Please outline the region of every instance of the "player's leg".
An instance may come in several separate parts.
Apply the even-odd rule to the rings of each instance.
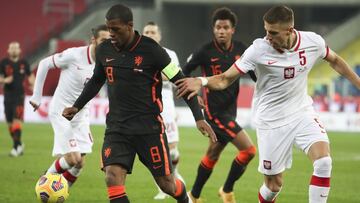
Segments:
[[[274,129],[257,129],[258,155],[259,153],[259,164],[258,169],[260,173],[264,174],[264,181],[263,185],[259,188],[258,198],[260,203],[271,203],[275,202],[276,198],[279,194],[281,190],[283,183],[282,173],[284,172],[286,168],[291,168],[292,158],[292,152],[293,144],[298,127],[297,123],[293,123]]]
[[[120,165],[109,165],[105,167],[104,166],[105,176],[106,174],[105,180],[107,187],[109,202],[112,203],[128,203],[130,202],[127,196],[125,189],[125,181],[127,173],[126,169]]]
[[[295,144],[308,155],[313,164],[313,172],[310,183],[309,188],[309,203],[325,203],[328,197],[330,189],[330,181],[332,165],[332,160],[330,156],[330,152],[329,141],[327,134],[324,128],[321,124],[319,120],[316,116],[309,116],[304,118],[301,124],[302,130],[300,134],[296,137]]]
[[[192,188],[189,194],[192,199],[195,200],[200,198],[200,195],[203,188],[205,184],[209,178],[219,158],[221,153],[225,147],[226,145],[225,143],[219,142],[214,143],[210,141],[209,140],[209,145],[207,151],[205,155],[202,159],[198,167],[196,178]],[[218,138],[219,140],[219,135]]]
[[[225,123],[229,124],[224,128],[228,128],[227,131],[232,132],[238,132],[235,137],[231,140],[232,144],[238,149],[238,153],[231,165],[231,167],[226,180],[223,187],[219,189],[219,193],[222,198],[224,202],[235,202],[235,198],[233,192],[233,188],[235,183],[242,175],[244,173],[249,162],[252,160],[256,153],[256,148],[253,143],[251,139],[248,135],[245,130],[244,130],[233,120]]]
[[[12,124],[12,132],[14,143],[14,147],[19,155],[22,155],[24,150],[24,146],[22,142],[21,141],[22,129],[22,125],[24,113],[24,96],[20,96],[20,97],[16,99],[15,106],[14,118]]]
[[[13,147],[10,152],[9,155],[13,157],[17,157],[18,155],[16,148],[15,140],[14,139],[13,126],[13,122],[15,114],[15,105],[13,101],[9,101],[6,97],[4,103],[4,110],[5,116],[8,126],[9,133],[13,141]]]
[[[185,186],[183,182],[179,179],[175,178],[172,173],[172,166],[166,134],[162,133],[158,134],[137,136],[135,141],[136,145],[136,151],[139,157],[139,160],[149,169],[153,176],[157,184],[161,189],[164,192],[171,196],[175,199],[180,203],[187,203],[188,199]]]
[[[65,154],[65,156],[64,157],[66,161],[71,166],[66,171],[62,173],[65,179],[68,181],[70,187],[71,186],[76,182],[76,181],[78,177],[79,177],[83,167],[84,167],[85,163],[85,155],[87,154],[80,154],[80,152],[72,152]]]
[[[71,167],[62,174],[67,179],[70,184],[70,186],[73,185],[79,176],[85,164],[85,158],[86,154],[88,154],[92,152],[93,139],[90,130],[90,125],[88,120],[84,118],[83,122],[76,121],[78,122],[72,124],[72,132],[73,138],[71,138],[69,144],[70,144],[69,153],[65,154],[65,159],[70,166]]]
[[[129,201],[126,192],[125,184],[126,174],[131,173],[136,153],[134,146],[134,141],[131,136],[115,133],[117,134],[106,134],[105,137],[102,149],[102,168],[105,172],[105,180],[107,187],[109,202],[112,203],[128,203]]]
[[[170,152],[170,156],[173,168],[173,173],[175,177],[179,179],[185,184],[185,182],[183,178],[180,174],[177,167],[180,159],[180,153],[178,149],[179,136],[178,127],[175,120],[172,116],[168,116],[164,115],[164,120],[166,128],[166,134],[168,142]],[[162,191],[158,185],[157,186],[158,190],[158,194],[153,199],[160,200],[164,199],[168,197],[168,195]]]
[[[260,187],[258,195],[259,201],[261,203],[275,203],[276,198],[279,193],[281,190],[283,183],[282,173],[274,175],[264,175],[264,182],[262,186]]]
[[[309,189],[309,203],[326,203],[329,194],[330,188],[330,181],[332,165],[332,160],[330,156],[330,148],[328,142],[317,142],[312,145],[309,150],[308,155],[312,161],[314,169],[313,174],[311,178]]]

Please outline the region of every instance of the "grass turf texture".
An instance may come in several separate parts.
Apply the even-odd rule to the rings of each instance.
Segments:
[[[23,139],[25,146],[25,155],[14,159],[8,156],[12,143],[5,123],[0,123],[0,203],[8,203],[37,202],[34,193],[35,184],[40,175],[48,168],[53,161],[51,154],[53,142],[53,133],[50,124],[23,124]],[[347,133],[329,132],[333,161],[333,169],[331,183],[331,191],[328,203],[360,203],[360,196],[358,195],[360,178],[359,174],[360,166],[360,137],[359,133]],[[95,141],[93,153],[87,156],[85,168],[77,182],[70,190],[70,196],[66,203],[108,203],[104,178],[104,174],[99,169],[100,153],[103,137],[104,126],[91,126]],[[312,165],[306,156],[296,148],[293,153],[293,166],[291,170],[286,171],[284,178],[284,187],[276,203],[307,203],[308,186],[312,170]],[[181,138],[179,149],[181,154],[179,169],[187,184],[187,190],[189,190],[194,181],[198,165],[207,147],[208,141],[194,128],[180,128]],[[152,198],[157,192],[150,174],[137,158],[132,175],[127,177],[126,188],[130,201],[134,203],[176,202],[170,198],[163,201],[156,201]],[[224,183],[232,161],[236,154],[236,149],[230,144],[223,153],[202,193],[202,197],[209,203],[221,202],[217,195],[218,188]],[[249,165],[245,173],[235,187],[235,192],[238,202],[245,203],[257,203],[257,194],[262,181],[262,175],[257,172],[258,161],[257,156]],[[254,142],[256,142],[255,131],[248,130]]]

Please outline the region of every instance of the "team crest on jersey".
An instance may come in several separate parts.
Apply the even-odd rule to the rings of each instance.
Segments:
[[[135,56],[134,61],[134,63],[137,67],[140,66],[143,61],[143,57],[141,56]]]
[[[263,164],[264,168],[268,170],[271,170],[271,161],[265,160],[264,159]]]
[[[70,147],[76,147],[77,145],[76,140],[74,139],[70,139],[69,142]]]
[[[105,149],[104,151],[104,155],[107,159],[110,155],[111,153],[111,148],[109,147]]]
[[[295,72],[295,68],[293,67],[288,67],[284,69],[284,79],[289,79],[294,78]]]

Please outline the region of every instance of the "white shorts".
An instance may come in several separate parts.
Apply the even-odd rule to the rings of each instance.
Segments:
[[[163,119],[165,127],[165,131],[167,136],[168,143],[174,143],[179,142],[179,136],[178,127],[176,122],[175,117],[173,114],[169,114],[163,113],[161,115]]]
[[[275,175],[281,173],[287,168],[291,168],[292,162],[292,150],[294,145],[307,154],[310,147],[313,144],[320,141],[329,142],[328,135],[316,115],[305,114],[305,115],[284,126],[272,129],[257,129],[257,136],[259,155],[259,162],[258,171],[266,175]]]
[[[81,110],[75,117],[72,121],[66,120],[61,114],[57,113],[49,113],[49,118],[54,131],[54,144],[52,156],[56,156],[63,155],[70,152],[91,153],[92,151],[93,139],[90,130],[90,126],[89,121],[88,114],[81,113]]]

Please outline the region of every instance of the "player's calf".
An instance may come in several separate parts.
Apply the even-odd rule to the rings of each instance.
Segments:
[[[232,163],[228,176],[222,189],[224,193],[228,193],[230,194],[233,190],[234,185],[236,181],[240,178],[245,171],[246,167],[251,160],[252,160],[256,153],[256,147],[252,145],[252,146],[244,150],[239,151],[238,155],[236,157]]]
[[[125,186],[123,185],[115,185],[113,186],[108,186],[107,190],[108,192],[108,196],[110,203],[129,203],[129,201],[127,197],[127,195],[125,191]]]
[[[309,203],[326,203],[329,194],[330,188],[330,181],[332,166],[332,160],[330,156],[326,156],[319,159],[315,160],[313,164],[314,170],[311,180],[309,188]]]

